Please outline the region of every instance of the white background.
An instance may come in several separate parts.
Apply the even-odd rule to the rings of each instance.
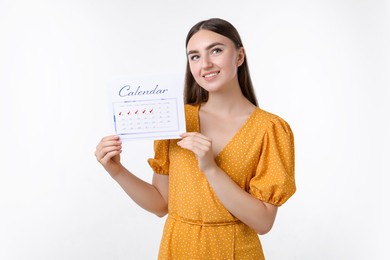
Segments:
[[[102,168],[94,157],[95,147],[103,135],[111,134],[106,95],[107,82],[116,75],[147,73],[173,73],[183,71],[186,62],[184,41],[189,28],[198,21],[212,17],[220,17],[231,21],[239,31],[244,42],[256,92],[262,108],[279,115],[290,123],[296,137],[296,170],[297,192],[279,211],[273,230],[261,238],[267,259],[273,260],[286,259],[388,259],[388,224],[383,213],[388,200],[385,153],[389,144],[389,116],[385,112],[389,91],[390,1],[359,0],[286,1],[217,1],[203,0],[191,1],[169,0],[163,1],[93,0],[37,1],[0,0],[0,118],[1,122],[0,189],[0,259],[156,259],[164,220],[144,211],[134,204]],[[124,145],[123,163],[142,179],[151,180],[152,172],[146,161],[153,153],[152,141],[133,141]]]

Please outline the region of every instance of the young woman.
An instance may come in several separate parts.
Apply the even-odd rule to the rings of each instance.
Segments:
[[[160,247],[159,259],[264,259],[264,254],[257,234],[264,234],[271,230],[279,207],[295,193],[294,166],[294,141],[293,134],[288,124],[282,118],[258,108],[250,77],[243,45],[236,29],[227,21],[215,18],[197,23],[189,32],[186,41],[186,50],[188,59],[184,94],[187,132],[182,134],[181,139],[155,141],[155,158],[147,160],[154,171],[152,184],[142,181],[125,169],[120,162],[121,142],[116,135],[103,138],[96,148],[97,159],[133,200],[143,208],[159,216],[168,214]]]

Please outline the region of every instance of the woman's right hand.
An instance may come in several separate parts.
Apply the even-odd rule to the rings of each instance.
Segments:
[[[120,154],[122,151],[122,143],[117,135],[110,135],[102,138],[96,148],[95,155],[97,159],[111,176],[113,179],[123,170],[123,166],[120,162]]]

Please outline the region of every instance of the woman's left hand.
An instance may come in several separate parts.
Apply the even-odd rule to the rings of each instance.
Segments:
[[[190,132],[181,134],[182,139],[177,144],[183,148],[191,151],[195,154],[199,164],[200,170],[203,172],[212,168],[212,167],[216,167],[215,159],[214,158],[212,148],[212,140],[209,138],[199,133],[195,132]]]

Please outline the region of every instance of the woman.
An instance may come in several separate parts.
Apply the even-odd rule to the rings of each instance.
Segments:
[[[252,85],[243,46],[239,35],[235,28],[227,21],[215,18],[197,23],[189,32],[186,41],[186,49],[188,58],[185,88],[185,108],[187,128],[188,132],[181,135],[182,140],[165,140],[155,141],[155,158],[147,160],[154,171],[152,184],[142,181],[123,167],[120,162],[121,142],[117,136],[106,136],[98,145],[95,153],[98,160],[135,202],[145,209],[159,216],[168,214],[160,247],[159,259],[265,259],[258,236],[267,233],[272,227],[279,207],[295,193],[294,166],[294,143],[293,134],[289,126],[282,118],[258,108]]]

